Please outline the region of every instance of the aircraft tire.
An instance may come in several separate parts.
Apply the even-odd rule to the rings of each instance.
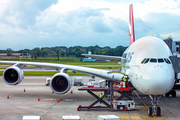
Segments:
[[[152,107],[149,107],[148,112],[148,116],[151,117],[152,117]]]
[[[169,92],[164,95],[167,97],[169,97]]]
[[[174,89],[172,92],[172,97],[176,97],[176,91]]]
[[[157,107],[157,111],[156,115],[157,117],[161,117],[161,108],[159,107]]]

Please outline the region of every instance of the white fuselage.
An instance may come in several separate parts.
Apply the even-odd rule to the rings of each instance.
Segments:
[[[127,49],[124,53],[123,56],[125,58],[122,62],[123,67],[122,67],[124,72],[129,76],[130,81],[135,88],[139,91],[145,94],[150,95],[158,95],[166,93],[170,91],[174,85],[174,70],[169,58],[172,54],[169,48],[164,42],[164,41],[158,38],[150,36],[146,36],[148,37],[144,37],[137,40],[129,47]]]

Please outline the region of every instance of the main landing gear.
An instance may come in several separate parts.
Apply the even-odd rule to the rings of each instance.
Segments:
[[[149,97],[150,97],[152,101],[151,100],[152,106],[153,107],[149,107],[148,112],[149,117],[151,117],[156,114],[157,117],[161,117],[161,110],[159,106],[158,107],[159,100],[161,96],[157,96],[153,95],[154,96],[149,95]]]
[[[169,97],[171,94],[172,97],[176,97],[176,91],[173,89],[164,95],[167,97]]]

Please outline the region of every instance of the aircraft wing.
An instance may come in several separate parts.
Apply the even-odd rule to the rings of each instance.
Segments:
[[[120,60],[124,58],[117,56],[111,56],[103,55],[89,54],[82,54],[83,56],[90,57],[97,59],[102,59],[109,60],[122,61]]]
[[[70,65],[60,64],[51,63],[35,62],[29,62],[13,61],[0,61],[0,64],[4,64],[13,65],[15,67],[22,68],[28,66],[35,66],[39,68],[46,67],[54,68],[55,69],[61,71],[61,73],[64,73],[69,70],[73,71],[78,72],[84,73],[96,76],[104,79],[111,80],[121,80],[121,79],[124,75],[120,73],[111,73],[111,71],[103,70],[99,69],[89,68],[77,66]]]

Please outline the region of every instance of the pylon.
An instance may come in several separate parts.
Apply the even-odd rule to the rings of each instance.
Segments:
[[[27,92],[25,90],[24,88],[24,92]]]
[[[59,99],[57,101],[59,104]]]
[[[72,89],[70,93],[72,94],[73,93]]]
[[[54,93],[54,91],[51,92]]]
[[[40,98],[38,98],[38,101],[40,101]]]
[[[7,99],[9,99],[9,95],[8,94]]]

